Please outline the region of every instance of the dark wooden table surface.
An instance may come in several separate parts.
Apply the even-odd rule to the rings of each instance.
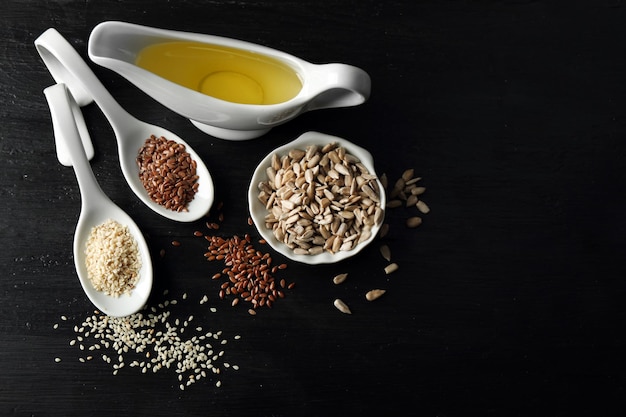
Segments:
[[[540,1],[457,2],[399,0],[379,1],[197,1],[83,0],[49,1],[7,0],[0,7],[0,183],[0,266],[0,414],[4,416],[164,415],[187,416],[314,416],[393,415],[442,416],[624,416],[626,332],[626,246],[626,7],[620,0],[569,2],[559,8]],[[431,209],[418,229],[406,229],[403,221],[417,209],[400,208],[388,211],[389,235],[351,259],[335,265],[307,266],[292,262],[275,276],[297,283],[283,300],[253,316],[217,296],[220,283],[210,279],[222,266],[204,260],[205,242],[192,234],[196,229],[208,233],[204,220],[186,225],[161,218],[141,204],[122,179],[112,130],[94,104],[83,109],[97,153],[91,164],[104,191],[133,217],[144,232],[153,255],[155,286],[149,306],[177,298],[170,320],[194,315],[193,326],[220,331],[229,339],[223,359],[240,366],[206,378],[181,391],[174,370],[144,373],[129,364],[136,357],[129,352],[117,376],[100,355],[118,356],[104,348],[83,364],[74,329],[94,312],[78,281],[73,264],[72,241],[81,201],[73,170],[57,163],[50,116],[42,90],[53,82],[33,46],[33,40],[49,27],[56,27],[86,59],[86,44],[92,27],[104,20],[122,20],[145,25],[232,37],[270,46],[315,63],[345,62],[365,69],[373,78],[370,101],[358,107],[310,112],[253,141],[230,143],[204,134],[112,72],[88,62],[117,100],[136,117],[165,126],[186,139],[210,167],[224,218],[215,236],[258,235],[247,223],[246,190],[255,164],[274,148],[310,130],[337,135],[362,145],[373,153],[377,170],[393,180],[411,167],[427,189],[424,199]],[[386,242],[401,269],[386,277],[378,246]],[[388,289],[384,297],[370,304],[362,295],[375,286]],[[331,304],[338,296],[352,306],[353,315],[342,315]],[[331,282],[334,274],[349,272],[349,280],[339,287]],[[278,263],[286,260],[270,251]]]

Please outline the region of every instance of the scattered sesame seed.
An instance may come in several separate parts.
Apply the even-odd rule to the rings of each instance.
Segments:
[[[222,346],[228,341],[221,338],[223,331],[207,332],[200,326],[190,326],[195,317],[191,314],[186,319],[171,317],[172,312],[167,309],[167,303],[160,303],[157,307],[152,307],[126,317],[112,317],[96,312],[74,328],[76,335],[69,343],[71,347],[78,344],[80,350],[107,350],[101,355],[102,361],[110,365],[114,376],[128,363],[130,368],[136,368],[144,375],[150,368],[154,374],[162,369],[175,368],[182,391],[187,386],[210,374],[219,375],[224,368],[235,367],[223,361],[224,350],[215,355],[210,344],[210,339],[219,340]],[[82,363],[92,360],[93,356],[77,358]],[[176,300],[171,300],[169,304],[176,304]],[[55,358],[55,362],[60,362],[61,358]],[[186,292],[181,298],[187,299]],[[213,307],[211,311],[218,311]],[[239,339],[238,335],[233,339]]]

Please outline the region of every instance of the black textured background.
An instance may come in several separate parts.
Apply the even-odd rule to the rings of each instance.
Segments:
[[[527,1],[235,1],[90,1],[7,1],[0,6],[0,266],[0,414],[8,416],[160,415],[183,416],[317,416],[395,415],[438,416],[624,416],[625,239],[626,75],[626,6],[620,1],[561,2]],[[255,164],[272,149],[312,129],[360,143],[374,154],[377,171],[395,179],[407,168],[414,168],[428,190],[423,198],[432,209],[418,230],[405,229],[403,219],[416,211],[397,209],[388,213],[391,232],[386,239],[400,270],[385,277],[377,242],[356,257],[337,265],[311,267],[291,262],[281,276],[297,283],[285,299],[254,317],[216,297],[218,284],[209,278],[222,267],[203,260],[204,243],[192,234],[205,223],[179,224],[160,217],[142,205],[123,181],[111,128],[95,105],[83,109],[97,153],[91,164],[102,187],[142,227],[154,256],[155,289],[151,303],[158,303],[165,288],[175,298],[191,295],[173,314],[183,317],[193,313],[197,324],[243,338],[226,346],[227,357],[242,369],[223,373],[221,389],[207,378],[181,393],[173,371],[145,375],[128,366],[113,377],[111,367],[98,358],[84,365],[77,360],[85,354],[69,344],[77,325],[94,310],[78,284],[71,252],[73,233],[81,203],[73,170],[57,163],[49,113],[42,90],[53,82],[32,43],[48,27],[56,27],[85,58],[90,29],[103,20],[121,20],[152,26],[233,37],[276,48],[316,63],[343,62],[364,68],[372,77],[372,98],[360,107],[309,112],[254,141],[230,142],[208,137],[109,70],[89,64],[118,101],[136,117],[170,128],[189,142],[210,167],[225,216],[220,235],[255,233],[247,224],[246,189]],[[387,295],[369,304],[362,295],[372,287],[388,288]],[[351,305],[354,315],[342,315],[331,306],[337,296]],[[343,286],[334,286],[330,279],[340,271],[351,274]],[[183,244],[176,249],[169,244],[174,238]],[[205,293],[210,304],[196,302]]]

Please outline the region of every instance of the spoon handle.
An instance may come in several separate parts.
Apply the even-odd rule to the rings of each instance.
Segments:
[[[72,165],[76,175],[82,198],[82,206],[84,210],[90,204],[98,205],[108,200],[102,191],[92,171],[85,149],[83,145],[72,108],[78,108],[78,105],[73,98],[66,85],[61,83],[49,87],[44,90],[44,94],[48,102],[54,125],[58,128],[55,131],[56,139],[64,142]]]
[[[34,42],[37,50],[56,82],[66,84],[77,102],[83,105],[89,103],[91,99],[96,102],[111,124],[114,130],[117,130],[136,119],[121,107],[69,42],[54,28],[50,28],[40,35]]]

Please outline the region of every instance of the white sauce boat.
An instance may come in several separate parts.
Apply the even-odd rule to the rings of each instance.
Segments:
[[[153,28],[122,22],[102,22],[94,28],[89,38],[88,53],[92,61],[121,75],[154,99],[175,112],[187,118],[203,132],[219,138],[231,140],[245,140],[258,137],[266,133],[273,127],[284,123],[305,112],[318,109],[354,106],[361,104],[369,98],[371,86],[370,76],[364,71],[356,67],[340,63],[324,64],[313,64],[288,54],[263,46],[243,41],[216,36]],[[212,97],[168,80],[136,65],[137,56],[146,47],[162,42],[196,42],[238,49],[268,57],[279,61],[295,71],[303,86],[294,98],[275,104],[241,104]]]

